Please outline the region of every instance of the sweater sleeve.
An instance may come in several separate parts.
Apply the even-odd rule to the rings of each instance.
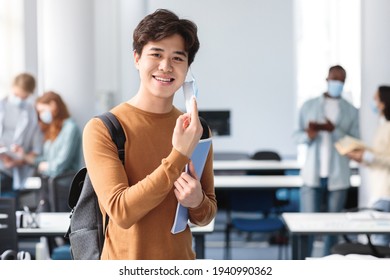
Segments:
[[[130,187],[125,169],[118,157],[117,149],[110,136],[108,131],[100,119],[91,119],[84,128],[83,137],[83,148],[86,166],[92,183],[102,208],[116,224],[123,228],[129,228],[164,200],[168,193],[172,190],[174,181],[179,177],[186,164],[190,161],[188,158],[172,148],[171,152],[166,158],[162,159],[161,163],[153,172],[137,183]]]

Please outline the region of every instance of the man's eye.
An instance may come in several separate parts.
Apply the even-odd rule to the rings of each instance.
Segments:
[[[184,59],[180,57],[174,57],[173,60],[182,62],[183,60],[184,62]]]
[[[156,57],[160,57],[162,56],[158,53],[153,53],[151,54],[149,55],[151,56]]]

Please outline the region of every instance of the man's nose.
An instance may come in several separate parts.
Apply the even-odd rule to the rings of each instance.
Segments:
[[[160,70],[164,72],[172,72],[172,68],[171,61],[168,59],[164,59],[160,62],[159,69]]]

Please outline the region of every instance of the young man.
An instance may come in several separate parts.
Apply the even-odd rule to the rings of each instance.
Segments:
[[[4,149],[11,151],[17,146],[23,147],[27,154],[36,155],[41,154],[43,140],[38,125],[37,114],[33,105],[28,99],[33,93],[35,89],[35,80],[33,76],[27,73],[21,73],[15,77],[12,86],[12,93],[0,101],[0,146]],[[9,152],[0,154],[0,167],[1,181],[0,190],[3,195],[17,196],[16,191],[24,187],[24,183],[26,178],[33,175],[34,167],[15,157],[11,157]]]
[[[177,234],[171,233],[178,201],[189,210],[189,218],[192,223],[199,225],[207,225],[214,217],[217,209],[214,188],[212,158],[212,150],[210,150],[201,180],[195,175],[194,168],[189,159],[202,134],[202,128],[198,115],[196,100],[192,100],[192,114],[184,114],[173,106],[174,93],[182,86],[189,68],[199,47],[196,25],[190,21],[179,18],[168,10],[158,10],[143,19],[136,28],[133,35],[134,61],[140,76],[140,84],[138,92],[132,99],[112,109],[112,113],[118,118],[124,129],[127,140],[125,146],[125,167],[119,160],[116,147],[103,123],[97,119],[92,119],[84,128],[83,146],[86,165],[92,182],[98,197],[103,217],[107,213],[110,218],[106,233],[106,237],[101,259],[192,259],[196,257],[192,249],[192,235],[188,226],[185,231]],[[192,176],[182,171],[188,163]]]
[[[304,103],[300,111],[297,128],[294,134],[294,137],[297,144],[307,144],[307,150],[306,160],[301,172],[301,174],[305,185],[301,188],[301,212],[339,212],[344,208],[347,195],[347,191],[350,185],[350,174],[349,159],[339,154],[334,147],[334,143],[346,135],[359,138],[359,121],[358,110],[351,104],[341,97],[346,76],[346,72],[340,65],[330,67],[327,78],[328,88],[327,92],[318,97],[310,99]],[[323,255],[328,255],[332,246],[337,240],[334,236],[325,238],[324,250]],[[310,243],[308,255],[310,256],[312,247],[312,242]]]

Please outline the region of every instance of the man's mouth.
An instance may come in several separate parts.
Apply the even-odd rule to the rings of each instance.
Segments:
[[[169,78],[163,77],[153,76],[153,78],[160,82],[167,83],[172,82],[176,79],[172,78]]]

